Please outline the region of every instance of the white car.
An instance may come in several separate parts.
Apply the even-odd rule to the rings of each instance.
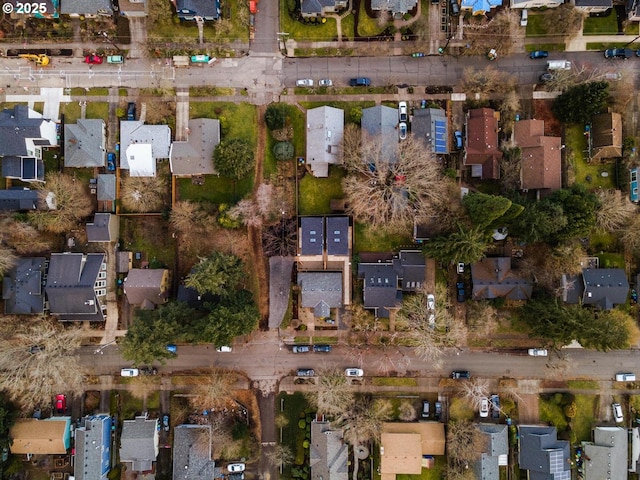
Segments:
[[[548,352],[547,349],[543,349],[531,348],[533,349],[528,349],[528,354],[529,356],[540,357],[544,357],[548,356]]]
[[[465,264],[462,262],[458,262],[457,265],[457,273],[459,274],[463,274],[465,270]]]
[[[313,87],[314,85],[314,81],[311,79],[300,79],[296,81],[296,86],[299,87]]]
[[[634,382],[636,381],[636,377],[634,373],[617,373],[615,377],[616,382],[617,381],[623,382],[627,381],[630,382]]]
[[[485,418],[488,417],[489,413],[489,401],[487,397],[482,397],[480,403],[480,405],[479,414],[481,418]]]
[[[321,79],[320,81],[319,79],[318,85],[321,87],[329,87],[333,86],[332,80],[330,79]]]
[[[402,122],[406,122],[408,121],[407,104],[406,102],[399,102],[399,108],[398,106],[399,112],[399,121]]]
[[[219,346],[221,347],[217,347],[216,350],[218,352],[224,353],[228,353],[232,352],[232,347],[228,346]]]
[[[230,464],[227,466],[228,472],[233,473],[240,473],[245,471],[245,464],[243,463],[233,463],[235,464]]]
[[[347,368],[345,371],[345,375],[348,377],[363,377],[364,373],[362,369],[358,368]]]
[[[616,423],[622,423],[624,420],[624,418],[621,405],[618,403],[613,403],[612,406],[613,413],[614,419]]]
[[[401,122],[400,124],[399,122],[399,136],[400,140],[405,140],[407,137],[407,125],[405,122]]]
[[[124,377],[135,377],[139,376],[139,369],[135,368],[125,368],[121,369],[121,376]]]
[[[435,296],[432,294],[428,294],[427,297],[427,309],[430,310],[435,310]]]

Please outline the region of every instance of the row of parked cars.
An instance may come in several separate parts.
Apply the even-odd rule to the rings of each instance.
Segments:
[[[349,85],[353,87],[362,86],[371,86],[371,80],[366,77],[357,77],[349,80]],[[313,88],[315,83],[313,79],[305,78],[307,79],[298,79],[296,82],[296,87],[302,87]],[[330,87],[334,85],[331,79],[322,79],[318,81],[318,86],[323,87]]]
[[[364,372],[361,368],[351,367],[345,369],[345,376],[350,377],[364,377]],[[301,377],[311,377],[315,376],[315,371],[311,368],[299,368],[296,372],[296,376]]]

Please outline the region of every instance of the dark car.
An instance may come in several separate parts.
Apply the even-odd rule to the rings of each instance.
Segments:
[[[422,406],[421,417],[426,419],[430,417],[430,404],[427,400],[423,400],[422,402]]]
[[[108,152],[107,157],[107,170],[110,171],[115,171],[116,169],[116,157],[115,153],[111,152]]]
[[[458,282],[457,284],[456,282],[457,297],[457,301],[461,303],[464,303],[466,299],[465,289],[464,284],[463,282]]]
[[[297,346],[293,346],[292,349],[293,353],[305,353],[310,352],[311,348],[309,345],[295,345]]]
[[[332,348],[331,345],[314,345],[313,347],[313,351],[316,352],[327,353],[331,352]]]
[[[470,372],[468,371],[454,370],[451,374],[451,378],[454,379],[467,379],[471,378]]]
[[[135,120],[136,114],[136,106],[135,102],[129,102],[127,106],[127,121],[131,121]]]
[[[614,48],[605,50],[604,54],[605,58],[617,58],[628,59],[634,55],[634,50],[627,48]]]
[[[454,16],[458,16],[460,13],[460,7],[457,0],[450,0],[450,14]]]
[[[157,375],[158,372],[156,368],[152,367],[140,367],[139,370],[140,374],[145,375]]]
[[[435,402],[434,409],[434,420],[438,421],[441,419],[442,413],[442,403],[440,402]]]
[[[497,419],[499,419],[500,415],[500,403],[499,396],[496,394],[492,394],[490,398],[491,414],[492,418]]]
[[[359,86],[370,86],[371,82],[370,78],[364,77],[359,77],[355,78],[351,78],[349,82],[350,86],[354,87]]]
[[[303,377],[313,377],[315,374],[314,370],[310,368],[300,368],[302,369],[297,369],[296,376]]]
[[[536,59],[547,58],[548,56],[548,52],[544,50],[535,50],[537,51],[532,51],[529,56],[530,56],[531,59]]]
[[[554,78],[555,78],[553,74],[548,72],[545,72],[539,76],[539,81],[542,82],[548,82],[554,80]]]

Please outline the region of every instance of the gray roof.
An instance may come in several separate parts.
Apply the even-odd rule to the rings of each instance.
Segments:
[[[424,283],[426,272],[426,262],[424,254],[420,251],[400,250],[398,257],[393,260],[393,264],[400,280],[401,288],[403,292],[414,292],[420,289]]]
[[[297,283],[301,288],[302,308],[314,308],[314,316],[320,318],[329,317],[329,308],[335,308],[342,307],[343,291],[341,272],[333,272],[319,271],[317,272],[299,272]]]
[[[61,14],[97,15],[100,14],[105,15],[109,15],[113,14],[113,8],[110,0],[61,0],[60,11]]]
[[[124,281],[124,292],[127,298],[128,303],[132,305],[138,305],[147,304],[158,305],[166,302],[168,292],[162,290],[162,280],[167,271],[166,269],[134,269],[130,269]]]
[[[348,450],[347,446],[343,440],[343,433],[341,429],[337,430],[332,428],[329,422],[319,422],[313,421],[311,424],[311,435],[310,456],[311,478],[315,480],[319,479],[328,480],[348,480]]]
[[[10,270],[4,278],[3,283],[3,298],[5,305],[5,314],[38,314],[44,312],[44,293],[42,289],[42,283],[46,266],[46,259],[42,257],[34,257],[30,258],[19,258],[15,267]]]
[[[17,105],[10,109],[5,109],[0,112],[0,138],[2,138],[2,142],[0,142],[0,156],[35,156],[34,145],[37,140],[37,144],[44,147],[57,145],[57,134],[55,122],[43,119],[42,115],[34,110],[24,105]]]
[[[2,176],[8,178],[13,178],[25,181],[44,181],[44,162],[34,157],[3,156],[2,161]]]
[[[15,189],[4,189],[0,190],[0,211],[25,211],[38,209],[40,205],[39,198],[39,193],[37,190],[23,189]]]
[[[116,240],[112,237],[116,232],[111,232],[110,227],[111,213],[95,213],[93,223],[88,223],[85,225],[88,242],[108,242]]]
[[[613,4],[612,0],[575,0],[575,8],[586,7],[600,7],[611,8]]]
[[[326,238],[327,254],[332,255],[349,255],[349,240],[348,236],[349,230],[349,217],[345,216],[341,216],[337,217],[325,217],[326,227]]]
[[[171,142],[171,133],[170,128],[166,125],[146,125],[140,121],[121,121],[120,135],[121,141],[121,152],[125,152],[130,145],[135,144],[147,144],[151,145],[151,154],[154,159],[168,159]],[[121,154],[120,159],[120,168],[125,169],[130,169],[127,156]]]
[[[364,307],[368,309],[373,309],[378,317],[385,318],[389,316],[388,309],[396,307],[400,303],[402,296],[402,292],[397,289],[398,277],[392,263],[379,263],[366,264],[360,263],[358,266],[358,277],[363,279],[363,287]]]
[[[212,157],[216,146],[220,143],[220,122],[216,119],[191,119],[188,125],[189,132],[187,141],[176,141],[172,143],[170,150],[170,164],[172,175],[192,175],[217,174]]]
[[[155,461],[158,454],[158,419],[148,419],[144,416],[139,416],[132,420],[124,420],[122,430],[119,454],[121,462],[131,462],[133,471],[143,472],[152,470],[152,463]]]
[[[489,424],[483,423],[478,425],[478,429],[484,434],[486,441],[484,450],[480,457],[475,463],[474,468],[476,472],[476,478],[479,480],[499,480],[500,476],[499,467],[499,456],[507,456],[509,452],[508,443],[508,432],[507,425]]]
[[[211,444],[211,425],[179,425],[174,428],[173,447],[173,480],[213,480],[215,467],[215,463],[212,459]]]
[[[557,439],[557,429],[553,427],[520,425],[518,429],[520,435],[519,460],[520,469],[529,470],[530,478],[556,480],[571,480],[570,452],[569,442]]]
[[[595,269],[587,268],[582,271],[584,285],[583,300],[583,304],[595,305],[605,310],[611,310],[615,305],[626,303],[629,287],[626,274],[623,269],[615,268],[607,268]]]
[[[627,429],[615,426],[603,426],[601,427],[596,427],[593,432],[593,442],[584,444],[584,476],[585,480],[620,479],[626,479],[628,474],[627,472],[628,456],[628,434]]]
[[[59,316],[60,320],[67,321],[81,321],[85,320],[98,321],[104,321],[104,317],[94,288],[105,257],[103,253],[90,253],[86,255],[79,253],[52,253],[50,259],[45,289],[46,295],[49,302],[51,313]]]
[[[116,199],[116,174],[99,174],[97,180],[97,200],[102,201],[112,201]]]
[[[189,18],[193,16],[198,16],[208,20],[214,20],[219,18],[220,14],[220,0],[176,0],[176,9],[179,17],[185,16]]]
[[[116,254],[116,273],[127,273],[131,267],[132,261],[133,253],[129,251],[118,251]]]
[[[107,478],[107,474],[110,470],[111,422],[111,417],[107,414],[99,414],[97,415],[87,416],[81,419],[81,424],[75,431],[75,441],[76,455],[74,467],[74,475],[76,480],[103,480]]]
[[[371,0],[371,8],[374,10],[386,10],[390,11],[394,14],[399,13],[404,14],[415,8],[417,4],[417,0]]]
[[[414,109],[411,125],[411,130],[413,138],[420,139],[433,153],[444,154],[449,153],[448,144],[449,146],[449,130],[446,112],[441,109],[428,108],[424,109]]]
[[[324,244],[324,224],[323,217],[300,217],[300,232],[301,254],[304,255],[322,255]]]
[[[363,109],[361,121],[363,142],[377,142],[377,146],[380,152],[379,160],[386,161],[390,163],[396,163],[398,150],[397,147],[399,139],[398,129],[398,110],[393,108],[382,105],[378,105],[373,107]]]
[[[323,13],[323,8],[327,8],[334,9],[337,2],[337,0],[301,0],[301,13],[306,14],[318,14]]]
[[[64,167],[104,167],[106,163],[106,151],[105,147],[106,137],[106,126],[104,120],[100,119],[78,119],[76,124],[66,124],[64,130],[65,134],[64,153]]]
[[[314,176],[319,177],[328,177],[328,172],[329,164],[341,163],[342,159],[342,148],[344,129],[344,114],[343,110],[328,106],[324,106],[308,110],[307,113],[307,136],[306,163],[311,169]]]

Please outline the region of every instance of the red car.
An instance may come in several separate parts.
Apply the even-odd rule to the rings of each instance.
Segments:
[[[62,394],[57,394],[55,400],[56,409],[57,413],[65,413],[67,408],[66,397],[66,395]]]
[[[103,63],[103,59],[99,56],[94,54],[89,55],[85,56],[85,63],[92,65],[97,64],[101,64]]]

